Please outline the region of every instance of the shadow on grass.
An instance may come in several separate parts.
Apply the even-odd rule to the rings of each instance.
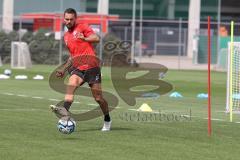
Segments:
[[[62,141],[63,140],[74,140],[72,141],[78,140],[83,138],[79,136],[80,137],[76,137],[76,134],[74,137],[71,135],[64,135],[66,136],[62,136],[58,138],[56,138]]]
[[[136,129],[131,128],[121,127],[112,127],[110,132],[121,131],[133,131]],[[90,132],[94,131],[101,132],[101,128],[90,128],[86,129],[81,129],[75,132]]]

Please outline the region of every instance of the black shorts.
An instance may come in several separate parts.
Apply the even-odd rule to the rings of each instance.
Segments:
[[[68,71],[70,75],[74,75],[74,74],[78,76],[83,79],[83,81],[88,83],[89,84],[101,83],[101,72],[99,67],[93,68],[86,70],[80,70],[74,67],[72,67],[68,69]]]

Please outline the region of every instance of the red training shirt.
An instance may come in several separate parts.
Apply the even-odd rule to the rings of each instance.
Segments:
[[[80,70],[85,70],[90,69],[95,67],[99,67],[99,62],[96,56],[96,54],[93,47],[91,43],[89,42],[84,41],[76,37],[77,34],[81,33],[86,37],[91,36],[89,35],[94,34],[94,32],[91,27],[84,23],[78,23],[77,25],[76,23],[73,29],[74,30],[68,30],[64,35],[64,40],[67,47],[69,49],[70,55],[73,60],[73,67],[77,68]]]

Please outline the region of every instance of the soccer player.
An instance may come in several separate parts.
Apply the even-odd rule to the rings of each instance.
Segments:
[[[104,116],[104,124],[101,131],[109,131],[111,126],[111,119],[109,113],[108,104],[104,98],[103,98],[101,86],[101,75],[99,62],[96,56],[92,43],[99,43],[99,35],[95,34],[91,27],[84,23],[77,23],[77,14],[75,10],[71,8],[69,8],[64,11],[64,23],[68,30],[64,35],[64,40],[66,45],[69,50],[70,56],[69,58],[62,68],[57,71],[56,74],[57,77],[63,77],[63,76],[67,70],[70,75],[67,86],[66,91],[63,107],[51,105],[51,108],[55,114],[61,115],[63,117],[70,117],[69,110],[72,103],[73,103],[75,90],[84,83],[87,82],[90,88],[91,88],[92,94],[95,100],[99,104]]]

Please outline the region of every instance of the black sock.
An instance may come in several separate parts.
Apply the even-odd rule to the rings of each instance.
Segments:
[[[111,121],[111,119],[109,114],[106,114],[104,117],[104,121],[109,122]]]
[[[64,101],[64,103],[63,107],[68,111],[70,109],[72,102],[68,101]]]

